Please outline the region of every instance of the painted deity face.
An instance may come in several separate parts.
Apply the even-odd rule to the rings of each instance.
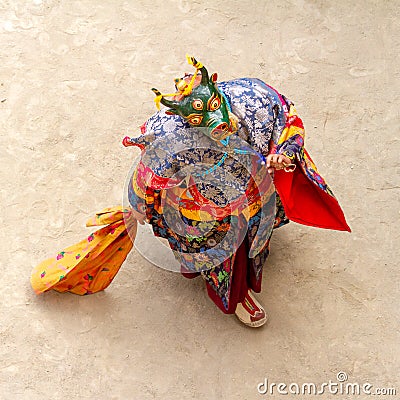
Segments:
[[[212,80],[215,74],[211,78],[211,83],[207,85],[200,85],[193,89],[191,94],[183,98],[179,103],[178,114],[182,116],[189,124],[195,127],[199,127],[208,128],[203,132],[212,139],[218,141],[223,139],[230,135],[230,123],[229,112],[224,98],[217,88],[216,84]]]
[[[180,96],[179,100],[168,100],[162,97],[160,102],[168,107],[167,113],[179,115],[183,117],[191,126],[196,127],[207,128],[202,131],[213,140],[219,141],[224,139],[233,133],[233,123],[225,100],[218,88],[216,83],[217,79],[217,74],[212,74],[210,78],[206,69],[203,65],[199,70],[201,71],[201,79],[200,84],[192,89],[188,94]],[[176,82],[178,90],[187,86],[188,79],[177,79]],[[152,89],[158,95],[162,95],[156,89]]]

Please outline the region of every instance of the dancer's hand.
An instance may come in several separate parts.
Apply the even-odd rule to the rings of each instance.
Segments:
[[[268,173],[272,174],[274,170],[275,169],[279,170],[284,168],[292,163],[292,162],[289,158],[284,155],[280,154],[271,154],[267,156],[266,161],[266,165],[268,172]]]
[[[132,217],[138,221],[141,225],[144,225],[147,219],[145,214],[143,214],[133,209],[132,208],[131,213]]]

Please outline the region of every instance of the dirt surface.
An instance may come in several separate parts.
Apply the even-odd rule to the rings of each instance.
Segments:
[[[0,115],[1,127],[0,302],[0,400],[85,399],[216,399],[303,398],[293,394],[259,394],[256,386],[266,378],[271,382],[296,383],[336,381],[339,370],[348,374],[348,381],[396,388],[400,397],[399,316],[399,150],[399,1],[160,1],[40,1],[0,1]],[[310,228],[293,223],[276,232],[264,273],[263,292],[258,296],[268,310],[271,322],[259,331],[244,327],[232,316],[224,316],[207,297],[202,279],[190,280],[151,265],[133,250],[112,285],[104,292],[84,297],[49,292],[37,298],[29,284],[30,271],[39,262],[87,235],[86,220],[104,207],[120,204],[125,177],[138,151],[121,147],[123,136],[139,134],[139,127],[155,110],[151,86],[167,92],[173,88],[173,78],[191,70],[183,56],[192,53],[223,80],[246,76],[261,78],[293,100],[306,125],[308,150],[339,199],[353,230],[351,234]],[[345,395],[304,396],[345,400]],[[353,398],[372,398],[362,394]]]

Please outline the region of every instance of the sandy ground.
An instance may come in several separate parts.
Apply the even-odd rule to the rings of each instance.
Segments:
[[[399,316],[399,152],[399,1],[160,1],[12,1],[2,0],[0,26],[1,215],[0,248],[0,400],[23,399],[215,399],[302,398],[295,395],[260,395],[256,386],[266,378],[271,382],[295,383],[336,381],[338,371],[347,372],[349,382],[370,383],[376,387],[395,387],[400,397]],[[341,203],[354,233],[331,232],[292,224],[275,233],[270,257],[265,268],[261,298],[271,317],[269,325],[259,330],[246,329],[232,316],[224,316],[207,297],[202,280],[186,280],[178,274],[155,268],[134,250],[107,291],[91,296],[50,293],[37,297],[29,285],[30,270],[42,260],[87,235],[86,219],[104,207],[120,204],[124,180],[137,151],[123,148],[120,141],[126,134],[137,135],[139,125],[155,111],[151,86],[167,92],[172,88],[172,79],[189,69],[184,58],[188,51],[224,80],[246,76],[262,78],[294,101],[308,131],[307,147]],[[349,398],[341,395],[326,395],[318,398]],[[354,398],[372,398],[364,394]]]

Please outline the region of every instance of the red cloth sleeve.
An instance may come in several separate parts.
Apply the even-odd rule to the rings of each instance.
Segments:
[[[346,221],[342,210],[336,198],[330,195],[321,189],[307,178],[301,167],[298,164],[296,170],[292,173],[281,170],[275,170],[274,183],[285,210],[286,216],[291,220],[305,225],[328,229],[352,232]]]

